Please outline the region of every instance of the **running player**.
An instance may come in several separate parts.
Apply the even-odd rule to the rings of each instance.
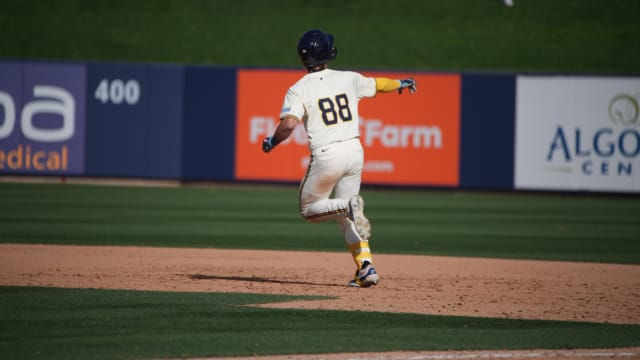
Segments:
[[[377,283],[379,278],[373,263],[369,242],[371,227],[363,212],[364,202],[359,194],[364,160],[364,152],[359,137],[359,126],[358,103],[361,98],[375,96],[377,92],[390,92],[408,89],[410,93],[416,92],[416,82],[412,79],[397,80],[367,77],[355,72],[328,69],[328,62],[335,59],[337,54],[333,36],[317,28],[303,33],[298,43],[298,54],[308,73],[290,87],[286,94],[280,115],[280,122],[272,136],[263,139],[262,150],[268,154],[277,144],[287,139],[298,124],[302,122],[307,133],[311,156],[307,171],[300,185],[300,213],[306,221],[313,222],[337,220],[344,235],[345,241],[357,266],[354,279],[349,282],[349,286],[368,287]],[[335,190],[334,198],[329,198]]]

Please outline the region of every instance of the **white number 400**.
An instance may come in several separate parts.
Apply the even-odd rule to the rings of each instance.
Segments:
[[[121,104],[123,101],[130,105],[134,105],[138,103],[141,93],[140,83],[134,79],[129,80],[125,82],[120,79],[115,79],[110,81],[107,79],[102,79],[95,90],[94,98],[105,104],[109,102],[116,104]]]

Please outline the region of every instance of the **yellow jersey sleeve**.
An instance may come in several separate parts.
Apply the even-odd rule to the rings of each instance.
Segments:
[[[379,77],[381,78],[375,78],[376,84],[376,90],[379,92],[389,92],[394,91],[400,88],[401,85],[399,80],[395,80],[387,78],[383,78]]]

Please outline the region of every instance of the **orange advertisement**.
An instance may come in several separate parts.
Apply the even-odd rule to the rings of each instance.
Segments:
[[[364,76],[396,78],[415,77],[419,91],[413,94],[380,93],[373,98],[362,99],[359,106],[360,120],[360,139],[365,149],[365,167],[363,173],[363,184],[416,185],[455,186],[459,185],[460,74],[415,74],[379,72],[363,72]],[[261,141],[266,136],[271,136],[279,121],[278,117],[287,89],[305,74],[304,70],[255,70],[246,69],[238,71],[237,89],[236,152],[235,175],[238,180],[280,181],[297,182],[304,176],[309,160],[306,136],[303,126],[299,125],[293,135],[269,154],[261,152]]]

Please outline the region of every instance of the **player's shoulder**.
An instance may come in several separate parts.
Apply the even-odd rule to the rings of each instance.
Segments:
[[[340,72],[342,77],[344,78],[348,78],[350,82],[357,84],[361,84],[366,83],[370,81],[375,81],[373,77],[371,77],[367,76],[360,72],[352,70],[335,70]]]
[[[360,73],[352,70],[341,70],[331,69],[327,69],[327,71],[328,71],[335,76],[355,77],[362,77],[364,76]]]
[[[307,79],[308,74],[306,74],[300,78],[289,87],[288,91],[289,93],[294,92],[294,93],[299,91],[300,89],[305,87],[305,85],[308,81],[308,77]]]
[[[337,74],[329,69],[325,69],[325,70],[317,72],[311,72],[306,74],[300,78],[294,83],[290,86],[289,91],[298,92],[302,89],[306,88],[308,86],[312,86],[317,79],[328,78],[334,77]]]

